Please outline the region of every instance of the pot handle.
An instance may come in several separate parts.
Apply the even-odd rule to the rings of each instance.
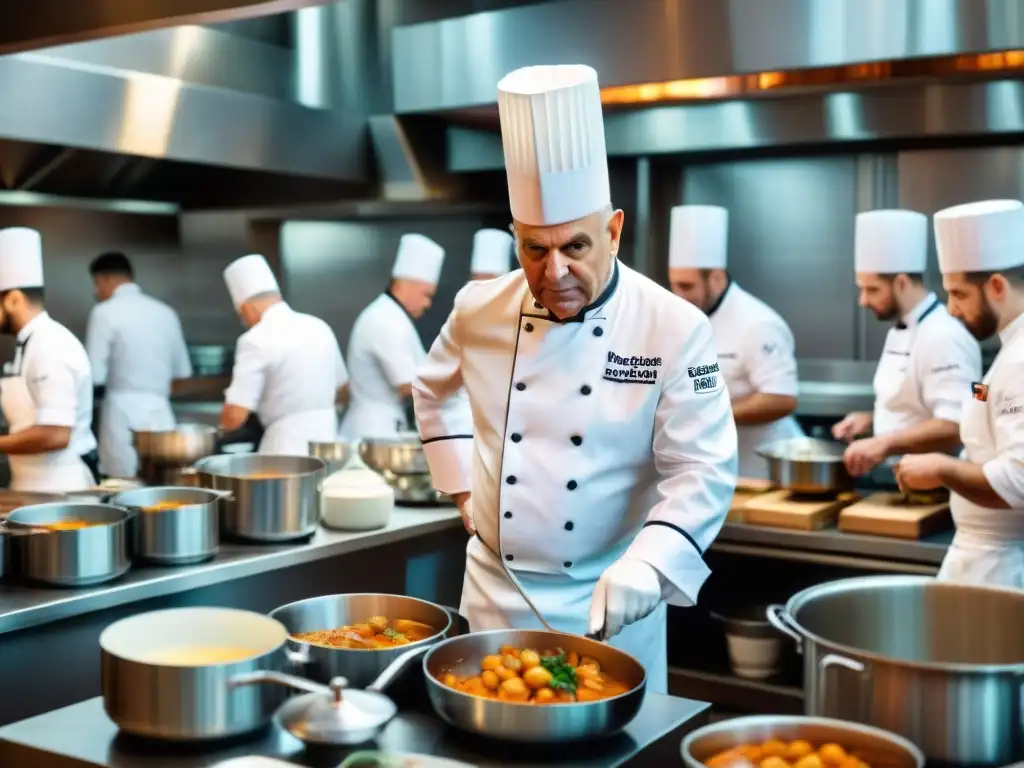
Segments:
[[[300,671],[311,663],[310,648],[309,644],[294,642],[297,647],[293,648],[286,645],[285,649],[286,659],[289,665]],[[289,644],[294,641],[288,640]]]
[[[407,651],[396,658],[365,690],[381,693],[413,662],[422,656],[434,646],[430,645],[424,645]]]
[[[780,604],[770,604],[766,610],[766,617],[769,623],[777,630],[793,639],[795,643],[797,653],[803,654],[803,641],[801,636],[790,627],[786,619],[786,613],[785,606]]]
[[[297,676],[266,670],[236,675],[228,679],[228,686],[233,689],[238,687],[265,684],[273,684],[317,694],[325,694],[334,698],[334,680],[331,687],[325,686]],[[340,687],[345,687],[343,682]]]
[[[827,682],[829,670],[834,667],[842,667],[856,673],[858,677],[860,704],[857,714],[858,722],[869,722],[872,700],[871,689],[869,685],[870,669],[863,663],[835,653],[827,653],[819,659],[817,667],[819,712],[824,716],[830,716],[824,709],[827,698]]]

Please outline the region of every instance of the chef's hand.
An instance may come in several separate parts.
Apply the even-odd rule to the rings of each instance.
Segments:
[[[902,458],[896,466],[894,472],[900,490],[905,493],[913,491],[925,491],[935,489],[942,486],[939,474],[945,462],[949,461],[950,457],[944,454],[936,453],[927,454],[907,455]]]
[[[476,531],[473,519],[471,505],[471,494],[468,492],[455,493],[452,497],[460,512],[465,529],[470,536],[475,535]]]
[[[855,477],[865,475],[883,462],[890,454],[890,449],[887,438],[882,437],[872,437],[854,441],[848,446],[843,455],[843,461],[849,473]]]
[[[862,412],[854,412],[849,414],[839,422],[833,426],[832,431],[833,437],[838,440],[846,442],[851,442],[859,436],[867,434],[872,425],[873,417],[872,413]]]
[[[657,606],[662,598],[662,581],[657,569],[639,559],[622,558],[611,565],[600,578],[593,594],[589,618],[589,634],[602,633],[605,640],[619,633],[623,628],[649,615]]]

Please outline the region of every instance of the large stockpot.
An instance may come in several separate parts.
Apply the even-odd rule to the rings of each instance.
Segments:
[[[365,437],[360,443],[360,456],[369,467],[385,475],[417,475],[430,474],[421,440],[416,432],[408,432],[388,437]]]
[[[130,511],[106,504],[60,502],[27,506],[12,511],[7,517],[4,539],[12,559],[7,569],[31,580],[55,586],[72,587],[90,586],[110,581],[124,574],[130,568],[130,525],[134,514]],[[68,520],[80,520],[93,524],[85,528],[70,530],[40,530],[40,526]]]
[[[767,461],[769,478],[774,485],[793,492],[814,494],[839,492],[853,489],[854,482],[843,461],[845,446],[837,442],[812,438],[801,437],[778,441],[757,447],[756,453]]]
[[[186,466],[215,452],[219,431],[212,426],[195,423],[180,423],[173,430],[151,431],[132,431],[134,447],[142,462],[162,466]]]
[[[879,576],[841,580],[816,586],[794,595],[785,606],[769,606],[768,617],[775,627],[793,638],[804,657],[805,713],[865,723],[900,734],[920,746],[929,759],[956,765],[999,766],[1024,757],[1024,591],[961,585],[917,576]]]
[[[221,501],[221,532],[234,537],[261,542],[283,542],[308,537],[316,531],[321,518],[320,497],[326,464],[321,460],[313,457],[275,456],[248,454],[210,456],[194,464],[201,486],[229,494],[230,498]]]
[[[215,556],[219,549],[220,512],[219,503],[224,496],[216,491],[189,487],[153,487],[120,492],[109,500],[110,504],[131,510],[136,513],[132,526],[133,558],[166,565],[181,565],[202,562]],[[182,505],[174,508],[157,511],[146,510],[161,502],[176,502]]]

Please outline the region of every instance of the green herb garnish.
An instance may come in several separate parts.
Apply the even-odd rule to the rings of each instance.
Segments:
[[[545,657],[541,659],[541,665],[552,674],[552,681],[548,684],[552,689],[568,691],[575,694],[577,687],[577,682],[575,669],[566,663],[566,654],[560,654],[556,656]]]
[[[383,635],[393,641],[400,640],[406,640],[406,636],[390,627],[384,630]]]

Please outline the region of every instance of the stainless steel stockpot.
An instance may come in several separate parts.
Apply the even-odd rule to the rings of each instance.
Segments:
[[[369,467],[384,474],[401,475],[417,475],[430,474],[421,440],[416,433],[411,432],[388,437],[366,437],[360,443],[360,456]]]
[[[844,445],[833,441],[802,437],[779,441],[760,446],[756,449],[756,453],[767,461],[769,478],[773,484],[781,488],[800,493],[831,493],[852,489],[854,483],[843,462]]]
[[[133,444],[141,459],[147,462],[164,466],[184,466],[215,452],[219,432],[215,427],[196,423],[179,423],[174,429],[157,431],[133,431]]]
[[[164,486],[138,489],[118,493],[110,499],[110,504],[128,509],[136,513],[132,526],[132,554],[135,559],[166,565],[181,565],[202,562],[215,556],[219,549],[220,513],[219,503],[223,497],[221,493],[201,488]],[[156,511],[146,511],[150,506],[169,501],[183,504],[174,508]]]

